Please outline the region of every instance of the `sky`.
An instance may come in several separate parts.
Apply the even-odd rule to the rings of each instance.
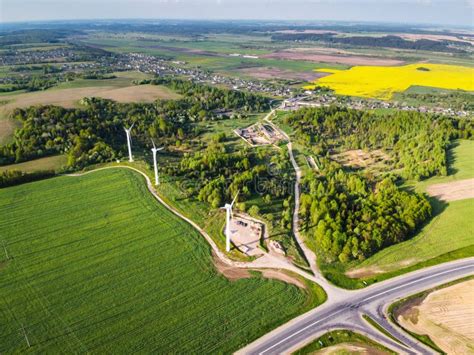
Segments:
[[[356,21],[433,24],[465,26],[473,28],[474,24],[474,0],[0,0],[0,22],[83,19],[138,19],[142,18],[153,19],[232,19],[293,20]]]

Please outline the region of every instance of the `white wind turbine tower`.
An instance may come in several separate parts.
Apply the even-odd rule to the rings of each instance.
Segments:
[[[128,129],[124,127],[125,132],[126,132],[128,148],[129,158],[129,162],[133,162],[132,152],[131,145],[132,141],[131,140],[131,131],[134,125],[134,122]]]
[[[230,205],[226,203],[224,207],[221,207],[221,209],[225,209],[226,211],[226,225],[225,229],[226,241],[226,251],[229,252],[230,250],[230,238],[231,234],[230,221],[233,216],[232,212],[232,208],[237,198],[238,194],[238,192]]]
[[[159,185],[159,180],[157,162],[157,152],[164,149],[164,147],[156,148],[154,141],[152,139],[153,146],[152,150],[151,148],[153,155],[154,170],[155,178],[155,185]]]

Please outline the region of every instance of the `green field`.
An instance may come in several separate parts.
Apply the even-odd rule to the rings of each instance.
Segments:
[[[447,157],[448,159],[448,176],[442,177],[435,177],[419,182],[409,182],[408,186],[412,186],[419,192],[424,192],[429,185],[441,183],[447,183],[465,179],[474,178],[474,140],[459,140],[454,142],[452,146],[448,151]]]
[[[287,320],[321,302],[315,294],[282,282],[255,277],[231,282],[218,274],[211,261],[210,248],[198,233],[155,201],[146,188],[142,177],[128,170],[105,170],[81,177],[60,177],[0,190],[0,236],[7,244],[10,261],[2,254],[0,261],[0,353],[24,352],[27,346],[20,329],[24,325],[34,353],[67,353],[85,352],[108,353],[151,352],[160,353],[220,353],[233,351]]]
[[[461,200],[444,203],[435,199],[431,199],[434,214],[434,218],[412,239],[385,249],[379,252],[359,265],[358,267],[368,268],[377,271],[391,271],[441,256],[448,253],[474,245],[474,235],[471,218],[474,214],[474,199]],[[435,177],[419,182],[412,182],[407,185],[419,192],[424,192],[428,186],[437,183],[445,183],[474,177],[474,166],[473,162],[474,152],[474,141],[462,140],[454,142],[452,149],[448,152],[449,170],[451,174],[445,177]],[[473,253],[469,249],[465,249],[467,253]]]

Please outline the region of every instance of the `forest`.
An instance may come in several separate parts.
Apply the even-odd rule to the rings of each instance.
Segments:
[[[195,190],[200,200],[209,202],[214,207],[220,206],[224,198],[229,198],[239,192],[240,197],[249,197],[253,193],[270,193],[277,198],[285,196],[287,192],[281,179],[291,180],[291,174],[282,174],[274,178],[268,168],[268,152],[264,149],[255,150],[248,148],[233,152],[215,138],[203,151],[199,151],[192,154],[186,154],[177,166],[172,170],[175,175],[200,182]],[[287,158],[275,155],[271,162],[277,166],[272,168],[280,171],[290,171]]]
[[[15,131],[14,141],[0,148],[0,161],[2,165],[29,160],[50,155],[67,153],[68,159],[68,166],[72,168],[81,168],[89,164],[111,161],[121,158],[125,143],[123,127],[135,124],[133,130],[134,144],[144,147],[150,146],[150,138],[158,138],[162,143],[180,145],[186,139],[197,135],[195,122],[222,119],[229,117],[216,111],[223,109],[236,115],[244,115],[252,111],[260,111],[268,108],[268,99],[254,95],[197,85],[196,84],[174,81],[169,84],[176,86],[185,97],[178,100],[159,100],[151,104],[140,103],[121,104],[110,100],[94,98],[86,98],[82,100],[82,108],[70,109],[54,106],[39,106],[17,109],[13,112],[13,118],[21,122],[23,126]]]
[[[287,151],[283,150],[276,153],[270,148],[261,147],[256,149],[248,148],[233,150],[223,143],[227,140],[226,134],[216,134],[205,149],[192,153],[185,153],[182,159],[178,162],[169,164],[165,169],[166,173],[186,183],[188,197],[192,197],[209,204],[211,208],[218,208],[231,201],[238,192],[237,209],[256,217],[264,213],[257,205],[247,205],[246,201],[252,200],[257,195],[262,197],[266,205],[281,199],[283,205],[277,215],[269,213],[263,215],[266,221],[287,231],[291,230],[292,192],[290,187],[294,184],[293,171],[289,162]]]
[[[294,127],[297,140],[319,156],[320,170],[306,175],[303,180],[300,213],[304,230],[329,262],[336,260],[344,264],[352,260],[363,260],[386,247],[403,241],[413,236],[416,232],[431,216],[431,206],[423,195],[404,189],[397,183],[399,179],[421,179],[434,175],[447,175],[447,165],[446,150],[451,140],[459,137],[472,138],[473,127],[469,120],[410,112],[398,112],[391,114],[381,115],[334,106],[299,110],[286,117],[286,123]],[[361,149],[365,150],[380,149],[393,157],[393,166],[387,174],[375,175],[345,167],[332,160],[330,153],[334,151],[344,151],[351,149]]]
[[[394,165],[392,170],[397,170],[402,178],[420,180],[435,175],[447,175],[446,150],[451,140],[457,138],[473,138],[474,126],[473,121],[463,118],[455,118],[438,115],[424,114],[416,112],[399,111],[383,115],[335,106],[315,109],[302,109],[287,117],[285,122],[291,125],[296,131],[299,139],[310,145],[314,152],[318,155],[328,156],[333,150],[342,151],[352,149],[372,150],[381,149],[391,156]]]
[[[403,241],[412,236],[418,227],[431,216],[431,207],[429,203],[422,195],[401,190],[396,185],[388,176],[380,181],[371,181],[359,174],[346,172],[333,162],[325,162],[324,174],[318,175],[313,173],[306,175],[303,184],[304,192],[301,196],[300,215],[305,229],[310,230],[310,235],[330,261],[336,259],[343,263],[353,260],[363,260],[378,251],[386,247]]]
[[[439,52],[462,53],[467,52],[463,49],[457,48],[453,48],[453,44],[459,47],[471,47],[470,42],[460,41],[441,41],[426,39],[410,40],[406,40],[398,36],[390,35],[381,37],[367,36],[337,37],[332,33],[315,34],[311,33],[288,34],[288,33],[272,35],[272,41],[318,41],[333,44],[339,44],[359,46],[370,47],[381,47],[402,49],[415,50],[422,50]]]

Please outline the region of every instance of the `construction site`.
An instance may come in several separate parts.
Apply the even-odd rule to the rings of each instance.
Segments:
[[[250,256],[256,256],[264,254],[264,251],[259,246],[264,230],[264,224],[254,219],[244,215],[236,214],[230,221],[231,242],[242,252]]]
[[[263,145],[276,144],[284,138],[279,131],[274,129],[270,124],[266,123],[261,123],[259,122],[248,127],[234,130],[234,132],[251,146],[259,146]]]

